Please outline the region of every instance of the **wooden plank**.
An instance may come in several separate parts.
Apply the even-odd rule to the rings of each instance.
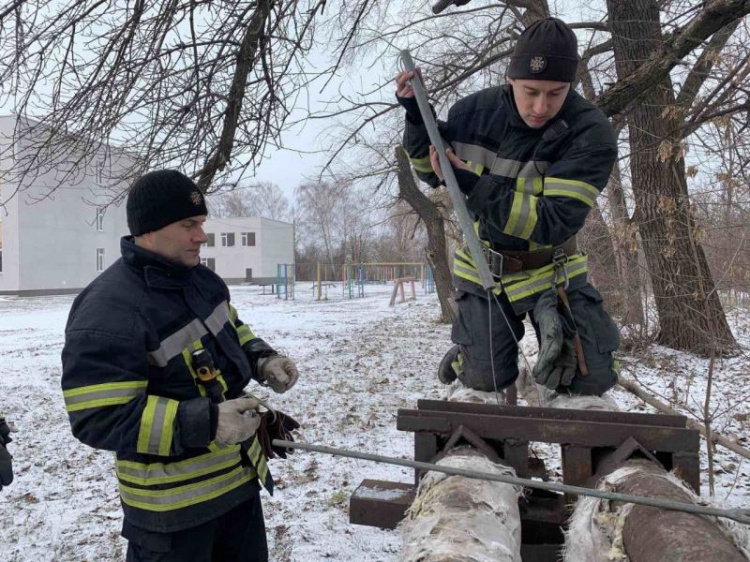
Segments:
[[[420,399],[417,404],[417,409],[421,410],[470,413],[519,417],[530,417],[546,419],[559,419],[617,423],[631,423],[639,425],[651,425],[667,427],[685,428],[687,420],[686,416],[634,413],[560,409],[517,406],[499,406],[495,404],[483,404]]]
[[[485,415],[451,412],[441,412],[399,409],[397,419],[397,429],[404,431],[427,432],[450,434],[462,424],[484,439],[502,440],[511,438],[532,442],[566,443],[590,447],[617,447],[629,437],[633,437],[645,448],[651,451],[672,452],[697,452],[699,448],[699,435],[696,431],[681,428],[648,426],[616,423],[590,422],[582,423],[576,420],[508,417],[496,415]]]
[[[350,523],[388,529],[394,529],[404,517],[406,511],[413,502],[416,494],[415,486],[405,483],[365,479],[350,497]]]

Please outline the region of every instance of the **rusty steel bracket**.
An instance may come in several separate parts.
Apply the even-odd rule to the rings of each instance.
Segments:
[[[502,460],[494,449],[475,433],[461,424],[453,433],[444,446],[441,453],[438,454],[432,462],[436,463],[445,456],[451,450],[460,445],[462,440],[478,450],[483,454],[491,461],[495,463],[501,463]]]
[[[606,456],[599,464],[594,475],[586,482],[585,486],[595,488],[601,479],[617,469],[625,462],[634,458],[644,458],[650,461],[660,468],[665,469],[663,465],[652,453],[647,450],[633,437],[628,437],[616,450]]]

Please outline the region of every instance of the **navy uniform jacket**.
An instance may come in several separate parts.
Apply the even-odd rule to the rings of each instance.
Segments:
[[[562,245],[583,227],[587,214],[596,203],[596,198],[606,185],[617,156],[616,137],[611,125],[603,113],[575,92],[570,90],[558,115],[538,130],[527,126],[517,113],[510,85],[485,89],[460,100],[450,109],[447,121],[439,123],[441,133],[451,144],[456,154],[470,165],[477,176],[475,185],[466,201],[469,212],[474,215],[478,234],[487,246],[499,251],[533,251]],[[554,273],[548,268],[503,276],[503,290],[519,313],[532,307],[538,293],[553,286]],[[434,187],[439,181],[429,163],[429,139],[424,125],[415,123],[407,115],[404,146],[419,177]],[[461,288],[484,293],[472,258],[465,249],[458,249],[454,263],[454,273]],[[579,254],[570,258],[568,267],[572,289],[585,283],[586,257]]]
[[[62,358],[62,388],[73,433],[80,441],[95,448],[116,451],[116,469],[125,518],[135,526],[152,531],[169,532],[192,527],[223,514],[258,492],[255,470],[241,462],[240,445],[219,446],[214,442],[218,412],[197,382],[191,363],[191,352],[206,347],[215,361],[226,400],[238,397],[251,378],[256,378],[257,359],[275,352],[239,320],[230,302],[228,287],[215,273],[201,265],[189,269],[135,245],[131,236],[121,240],[122,256],[77,296],[70,312]]]

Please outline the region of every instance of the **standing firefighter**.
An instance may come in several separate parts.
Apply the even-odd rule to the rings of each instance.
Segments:
[[[200,264],[199,249],[207,239],[202,227],[207,213],[204,196],[189,178],[174,170],[150,172],[136,181],[127,198],[127,218],[131,236],[121,238],[121,258],[94,280],[75,300],[69,316],[63,353],[62,388],[74,435],[89,446],[116,452],[116,470],[124,513],[123,536],[129,541],[127,561],[264,561],[268,559],[265,530],[258,482],[271,489],[272,480],[256,435],[260,423],[257,400],[242,393],[252,378],[280,393],[293,387],[299,375],[292,361],[278,354],[238,318],[225,283],[213,272]]]
[[[465,247],[455,252],[454,269],[459,314],[452,331],[454,346],[441,361],[438,376],[446,385],[458,377],[467,387],[488,391],[509,387],[518,376],[518,343],[524,334],[523,318],[528,312],[542,348],[534,373],[537,382],[560,392],[601,395],[616,383],[614,352],[620,347],[617,326],[602,308],[602,296],[587,281],[587,257],[577,249],[576,235],[608,179],[617,155],[615,134],[605,115],[571,89],[578,63],[577,40],[571,29],[559,19],[549,18],[535,22],[521,34],[507,72],[510,84],[486,89],[458,101],[450,110],[447,122],[438,123],[441,133],[453,148],[446,151],[484,247],[484,255],[498,284],[491,299],[483,288],[473,258]],[[419,178],[436,188],[444,180],[436,152],[431,145],[410,84],[411,72],[402,72],[396,77],[397,99],[407,111],[404,144]]]

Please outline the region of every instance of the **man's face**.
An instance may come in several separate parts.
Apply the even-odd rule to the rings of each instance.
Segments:
[[[562,107],[571,86],[570,82],[562,82],[542,80],[509,79],[517,109],[524,122],[530,127],[535,129],[540,128],[557,115]]]
[[[207,241],[207,237],[203,229],[203,225],[206,219],[205,215],[199,215],[172,223],[159,230],[146,233],[138,237],[135,243],[170,260],[189,267],[194,267],[200,263],[200,247]]]

